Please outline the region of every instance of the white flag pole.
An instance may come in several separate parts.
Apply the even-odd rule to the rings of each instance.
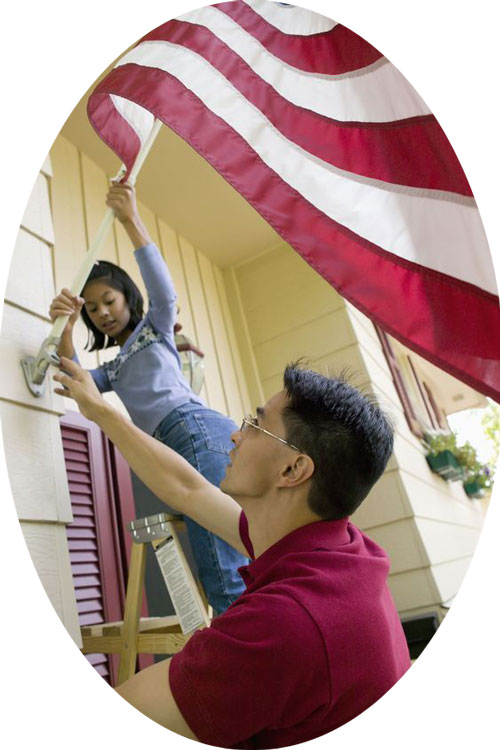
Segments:
[[[57,354],[61,336],[70,316],[65,315],[57,318],[48,337],[43,343],[36,358],[30,357],[24,357],[21,362],[28,387],[34,396],[39,396],[43,395],[43,386],[45,375],[50,364],[58,365],[59,361]],[[106,238],[114,219],[114,212],[108,208],[94,237],[85,255],[84,260],[77,274],[71,287],[71,293],[76,296],[80,294]],[[138,154],[130,173],[128,181],[133,185],[161,127],[162,122],[156,119],[150,133]],[[122,167],[116,179],[121,179],[126,169]]]

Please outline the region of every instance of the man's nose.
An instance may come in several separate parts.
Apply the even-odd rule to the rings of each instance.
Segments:
[[[241,441],[242,437],[241,431],[238,428],[237,430],[233,432],[230,436],[231,441],[236,445],[234,446],[238,446]]]

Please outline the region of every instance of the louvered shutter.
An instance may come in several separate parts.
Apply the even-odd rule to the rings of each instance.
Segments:
[[[109,463],[102,434],[96,426],[86,421],[79,414],[67,414],[61,421],[61,429],[65,462],[74,520],[67,528],[67,534],[80,626],[120,620],[122,616],[124,587],[123,564],[117,532],[116,509]],[[114,663],[108,654],[91,654],[86,657],[103,678],[113,684]]]

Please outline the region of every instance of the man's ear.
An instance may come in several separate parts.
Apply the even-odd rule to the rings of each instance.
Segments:
[[[304,454],[299,454],[292,457],[290,461],[282,467],[277,484],[278,487],[287,487],[291,488],[296,487],[310,479],[314,473],[315,469],[314,463],[311,457]]]

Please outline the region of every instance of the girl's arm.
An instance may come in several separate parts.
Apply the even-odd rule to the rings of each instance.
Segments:
[[[159,251],[154,244],[139,214],[137,207],[134,187],[127,183],[117,183],[112,186],[107,196],[106,203],[113,211],[125,230],[136,252],[135,256],[149,296],[149,316],[156,329],[166,335],[172,334],[176,316],[176,294],[173,282],[166,265]]]

